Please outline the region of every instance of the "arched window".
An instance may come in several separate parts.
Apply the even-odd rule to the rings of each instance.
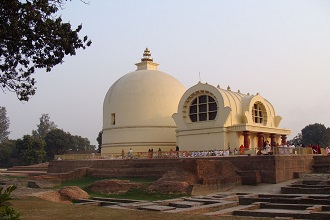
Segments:
[[[215,120],[217,113],[217,104],[214,98],[210,96],[206,95],[200,95],[194,99],[190,105],[189,112],[189,116],[191,121],[194,122],[204,121]]]
[[[116,124],[115,121],[116,120],[115,117],[115,113],[111,113],[111,125],[115,125]]]
[[[264,106],[261,102],[257,102],[253,105],[252,114],[252,115],[254,123],[264,124],[264,126],[267,122],[267,115],[266,110]]]

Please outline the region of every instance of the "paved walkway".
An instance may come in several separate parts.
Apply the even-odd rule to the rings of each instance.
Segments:
[[[225,192],[228,193],[256,193],[261,194],[259,193],[280,194],[281,192],[281,187],[283,187],[289,185],[294,182],[296,182],[299,180],[297,179],[292,179],[294,180],[290,180],[283,182],[275,184],[273,184],[261,183],[256,186],[246,185],[241,185],[227,191]]]

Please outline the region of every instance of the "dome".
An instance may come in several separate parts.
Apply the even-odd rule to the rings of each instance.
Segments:
[[[173,77],[163,72],[154,70],[140,70],[129,73],[122,77],[113,84],[109,90],[104,101],[104,128],[112,127],[110,117],[111,113],[115,113],[115,126],[165,126],[174,126],[175,122],[171,119],[171,115],[175,112],[181,96],[185,90],[184,86],[177,80]]]
[[[105,97],[103,107],[103,134],[102,147],[121,146],[146,146],[155,145],[157,146],[170,144],[175,146],[175,131],[176,127],[174,121],[171,116],[176,110],[181,97],[185,91],[185,87],[176,79],[170,75],[157,70],[158,64],[154,63],[150,55],[150,51],[146,49],[144,56],[137,65],[137,70],[129,73],[117,80],[109,89]]]

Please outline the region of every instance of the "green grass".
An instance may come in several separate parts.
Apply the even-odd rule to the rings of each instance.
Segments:
[[[138,189],[133,189],[128,191],[128,192],[121,194],[105,194],[93,192],[91,190],[91,186],[93,182],[100,180],[104,180],[105,178],[82,177],[84,178],[75,180],[62,182],[62,184],[58,186],[54,187],[54,189],[59,189],[65,186],[77,186],[86,191],[90,196],[91,197],[95,197],[118,198],[132,199],[139,200],[147,200],[152,201],[159,200],[163,200],[176,198],[184,196],[185,195],[179,194],[165,194],[153,193],[146,190],[149,185],[153,183],[156,179],[150,179],[128,178],[106,178],[107,179],[112,179],[129,180],[132,182],[141,183],[142,187]]]
[[[130,199],[139,200],[146,200],[150,201],[163,200],[176,198],[181,197],[186,195],[178,194],[164,194],[154,193],[146,191],[146,188],[143,187],[139,189],[133,189],[128,191],[128,192],[121,194],[107,194],[97,193],[93,192],[88,189],[83,189],[92,197],[97,197],[116,198]]]
[[[105,178],[84,177],[79,179],[67,181],[62,182],[61,185],[55,186],[54,189],[59,189],[66,186],[77,186],[81,188],[82,189],[89,187],[92,183],[99,180],[103,180]]]
[[[18,179],[25,179],[30,177],[28,176],[20,176],[6,175],[2,175],[4,176],[0,176],[1,177],[8,178],[12,178],[15,179],[13,178]]]
[[[106,208],[98,206],[82,206],[67,204],[56,203],[47,201],[33,197],[27,197],[17,200],[12,200],[13,208],[22,214],[22,220],[57,220],[61,219],[70,220],[92,220],[105,219],[128,220],[172,220],[176,219],[185,220],[214,220],[218,219],[227,220],[252,220],[256,217],[249,217],[245,216],[241,217],[237,216],[215,216],[195,215],[187,213],[185,214],[175,213],[155,212],[135,210]],[[258,218],[258,220],[269,220],[274,218]]]

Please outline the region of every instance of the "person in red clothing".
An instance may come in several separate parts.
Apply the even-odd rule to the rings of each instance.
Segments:
[[[321,154],[321,148],[318,143],[315,148],[316,149],[316,153],[319,154]]]
[[[122,152],[122,159],[124,159],[125,155],[124,149],[123,148],[121,154]]]
[[[312,150],[313,155],[314,154],[318,154],[317,153],[316,145],[312,144],[314,145],[310,144],[310,146]]]
[[[242,144],[240,147],[240,151],[239,149],[241,155],[245,154],[244,153],[244,150],[245,148]]]

